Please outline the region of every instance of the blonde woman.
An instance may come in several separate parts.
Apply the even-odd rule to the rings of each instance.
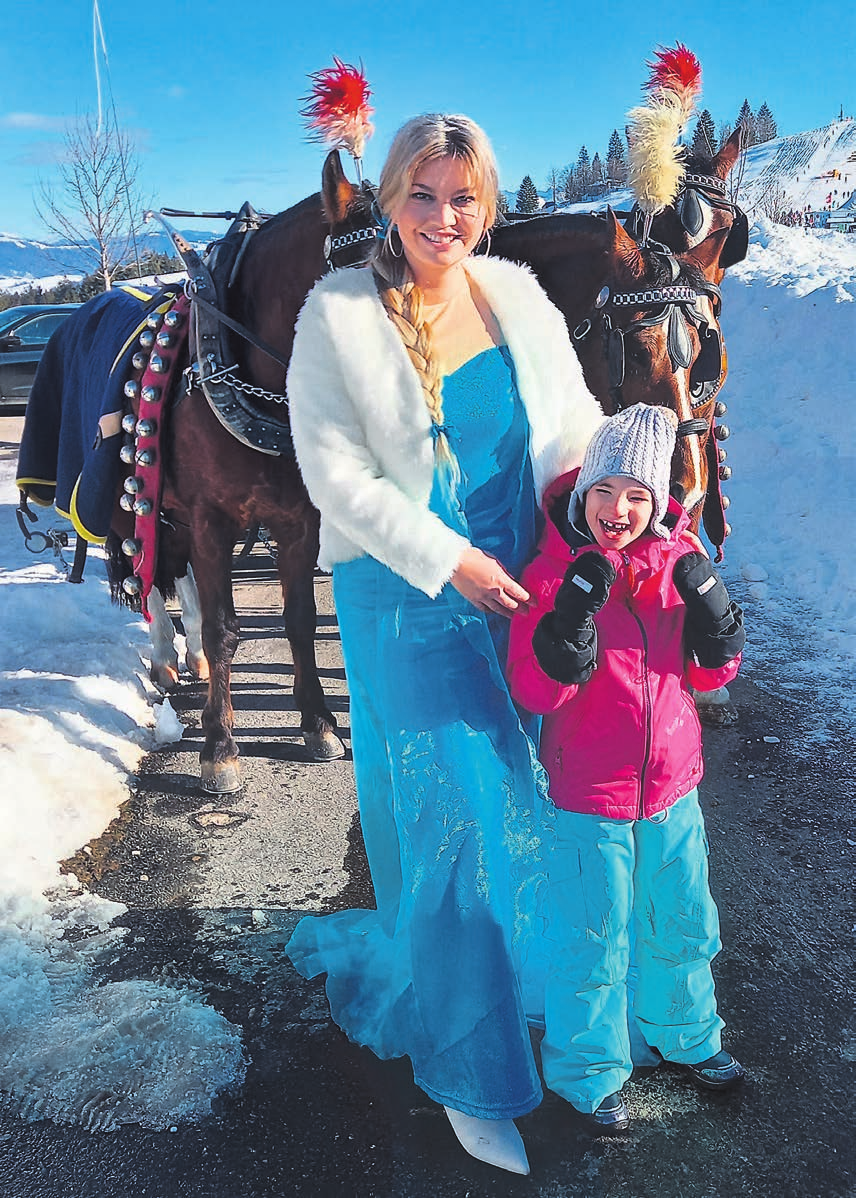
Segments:
[[[603,414],[585,386],[562,318],[525,267],[473,254],[495,220],[498,172],[485,133],[466,117],[431,114],[409,120],[394,138],[379,184],[379,205],[389,223],[368,267],[334,272],[313,288],[299,319],[287,383],[295,448],[309,494],[321,513],[321,566],[331,569],[351,702],[351,734],[360,817],[378,908],[302,919],[286,950],[299,971],[309,977],[324,973],[333,1017],[351,1038],[384,1058],[409,1056],[417,1084],[444,1107],[459,1141],[473,1156],[514,1172],[528,1174],[527,1156],[513,1120],[538,1105],[542,1092],[529,1041],[523,986],[541,870],[537,813],[544,791],[528,729],[509,696],[503,673],[510,615],[529,599],[516,577],[535,548],[538,501],[547,483],[578,463]]]

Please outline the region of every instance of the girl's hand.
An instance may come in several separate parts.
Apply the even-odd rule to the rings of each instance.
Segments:
[[[497,559],[474,547],[469,547],[464,551],[459,564],[450,579],[452,585],[479,610],[495,612],[509,617],[528,602],[529,594],[503,567]]]

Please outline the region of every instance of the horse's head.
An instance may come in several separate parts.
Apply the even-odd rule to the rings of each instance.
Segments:
[[[626,233],[611,211],[607,213],[605,251],[588,274],[589,309],[571,330],[587,383],[608,414],[639,402],[670,407],[676,413],[679,424],[672,478],[682,491],[684,506],[692,513],[705,499],[709,469],[707,444],[711,435],[716,394],[724,374],[721,336],[718,322],[719,292],[707,275],[729,232],[723,229],[711,235],[690,254],[673,254],[663,246],[640,246]]]
[[[721,229],[727,230],[728,236],[722,240],[720,254],[711,260],[706,272],[711,282],[720,283],[726,269],[745,258],[748,247],[748,222],[745,214],[729,196],[726,181],[742,149],[743,129],[739,126],[714,156],[689,155],[685,162],[685,172],[675,201],[653,219],[649,237],[680,254],[696,248]],[[637,204],[626,221],[626,229],[637,241],[642,238],[644,227],[644,214]]]
[[[325,257],[329,267],[342,267],[355,265],[365,260],[377,236],[379,222],[374,205],[375,193],[371,185],[364,181],[359,187],[352,184],[345,175],[338,150],[332,150],[327,156],[322,171],[321,201],[325,219],[330,229],[324,245]]]

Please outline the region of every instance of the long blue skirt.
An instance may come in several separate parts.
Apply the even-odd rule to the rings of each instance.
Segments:
[[[333,1018],[354,1042],[370,1047],[380,1058],[410,1056],[416,1081],[434,1100],[480,1118],[513,1118],[536,1107],[542,1095],[527,1026],[527,1007],[537,1011],[542,982],[531,950],[542,932],[539,912],[544,882],[539,831],[547,781],[503,677],[508,622],[481,614],[449,585],[433,601],[372,558],[364,557],[334,568],[333,584],[350,694],[352,747],[361,822],[378,908],[302,919],[285,951],[307,978],[324,973]],[[528,427],[513,386],[500,438],[494,437],[489,462],[470,460],[457,486],[437,477],[431,506],[451,525],[471,532],[467,514],[478,510],[482,545],[488,533],[496,539],[491,550],[513,571],[532,547],[534,500],[527,451]],[[494,373],[511,361],[495,350],[498,359],[475,364]],[[447,379],[443,394],[447,413],[455,394]],[[484,497],[497,501],[486,529]]]

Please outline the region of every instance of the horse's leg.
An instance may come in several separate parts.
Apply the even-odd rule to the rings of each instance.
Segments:
[[[182,610],[182,622],[184,627],[186,647],[185,660],[188,670],[199,681],[209,681],[209,668],[202,644],[202,618],[198,591],[192,569],[189,565],[185,576],[176,578],[175,583],[177,594]]]
[[[241,785],[237,745],[232,734],[234,718],[230,692],[231,665],[239,640],[238,622],[234,607],[231,578],[232,551],[239,529],[225,519],[217,520],[207,513],[191,523],[191,559],[199,597],[203,648],[209,667],[209,684],[207,700],[202,714],[202,727],[205,737],[200,757],[202,787],[208,792],[218,794],[235,792]]]
[[[151,644],[151,661],[149,676],[156,687],[165,692],[175,691],[179,681],[179,665],[174,643],[174,626],[159,588],[153,587],[148,598],[148,607],[152,620],[149,626],[149,633]]]
[[[238,555],[241,559],[249,556],[259,539],[259,523],[254,523],[247,531],[240,551]]]
[[[314,509],[309,510],[301,528],[292,526],[289,535],[283,535],[278,544],[277,563],[284,601],[283,614],[285,632],[291,648],[294,672],[294,699],[301,716],[301,730],[305,744],[313,760],[324,761],[341,758],[345,751],[336,733],[337,721],[328,708],[319,677],[315,652],[315,637],[317,617],[314,588],[314,573],[318,550],[318,516]]]

